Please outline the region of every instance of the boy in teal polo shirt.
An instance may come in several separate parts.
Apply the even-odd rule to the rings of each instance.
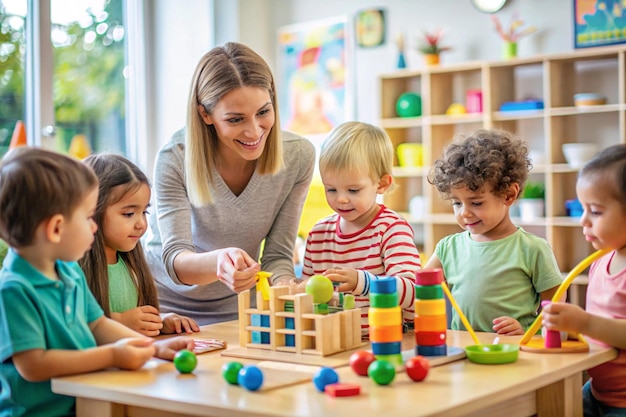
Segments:
[[[10,247],[0,272],[0,416],[68,416],[74,414],[74,398],[55,394],[51,390],[50,379],[60,376],[95,371],[111,367],[138,369],[154,355],[166,359],[172,359],[176,350],[193,347],[193,340],[182,337],[155,342],[106,317],[88,288],[82,271],[76,262],[92,244],[97,226],[92,219],[98,196],[98,181],[91,169],[77,160],[43,149],[23,147],[9,152],[0,164],[0,236]]]

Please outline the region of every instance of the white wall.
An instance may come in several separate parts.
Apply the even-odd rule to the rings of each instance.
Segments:
[[[423,30],[431,32],[440,28],[444,31],[444,44],[453,47],[452,51],[442,53],[442,64],[481,60],[497,60],[501,58],[502,42],[495,31],[490,15],[480,12],[473,7],[470,0],[316,0],[263,0],[271,4],[273,18],[269,24],[265,23],[261,34],[249,25],[250,34],[242,31],[242,41],[265,35],[275,38],[276,30],[281,26],[342,15],[347,15],[353,20],[359,10],[370,8],[382,8],[386,10],[386,41],[384,45],[374,48],[355,48],[357,104],[356,117],[361,121],[378,123],[379,89],[377,78],[380,74],[394,71],[397,60],[397,51],[394,40],[399,32],[404,33],[407,44],[406,53],[408,68],[419,69],[424,65],[422,56],[415,48]],[[509,0],[503,9],[496,14],[507,27],[513,13],[517,12],[527,25],[537,26],[538,31],[519,42],[518,53],[520,57],[573,50],[573,2],[569,0]],[[276,48],[274,43],[264,50],[256,49],[276,68]],[[252,19],[255,12],[253,8],[242,7],[240,12],[244,19]],[[258,0],[240,0],[241,6]]]
[[[176,130],[184,125],[188,88],[193,71],[200,56],[213,46],[229,41],[238,41],[248,44],[258,52],[276,69],[276,32],[281,26],[342,15],[354,17],[359,10],[370,8],[385,8],[387,31],[385,44],[375,48],[355,48],[357,102],[356,119],[377,124],[379,104],[378,75],[395,71],[397,55],[394,39],[398,33],[404,32],[407,43],[407,61],[409,68],[416,69],[423,65],[422,56],[414,49],[423,30],[432,31],[441,28],[445,31],[444,43],[454,49],[442,55],[442,65],[467,61],[500,59],[502,42],[496,33],[489,15],[480,12],[473,7],[470,0],[186,0],[148,0],[152,28],[152,46],[153,80],[150,84],[152,96],[146,105],[155,107],[149,118],[151,140],[154,145],[147,152],[155,152]],[[537,32],[519,42],[518,53],[520,57],[569,51],[573,49],[573,2],[569,0],[509,0],[507,4],[497,15],[507,26],[513,13],[517,12],[527,25],[533,25],[539,28]],[[277,80],[280,89],[282,80]],[[216,23],[213,29],[213,15]]]
[[[147,159],[150,168],[145,170],[152,178],[152,169],[156,153],[162,144],[166,143],[175,131],[183,127],[185,122],[188,92],[192,76],[200,57],[214,46],[213,7],[213,0],[150,0],[146,2],[147,22],[147,84],[147,130],[149,147],[144,151],[150,155]]]

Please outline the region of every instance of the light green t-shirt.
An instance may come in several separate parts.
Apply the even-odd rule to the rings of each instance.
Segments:
[[[138,306],[138,292],[137,287],[126,265],[119,256],[117,263],[108,265],[109,289],[109,295],[110,311],[113,313],[121,313]]]
[[[525,330],[535,320],[540,301],[540,293],[560,285],[562,278],[554,255],[546,240],[518,228],[516,232],[502,239],[488,242],[476,242],[471,239],[469,232],[463,232],[445,237],[436,246],[435,253],[441,262],[446,280],[453,296],[475,331],[493,332],[493,319],[502,316],[509,316],[518,320]],[[451,329],[465,329],[457,313],[452,311]]]

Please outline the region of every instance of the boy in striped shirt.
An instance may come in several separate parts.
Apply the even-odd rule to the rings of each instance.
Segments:
[[[336,213],[317,222],[308,235],[305,251],[302,277],[304,281],[298,286],[302,289],[307,278],[317,274],[324,275],[337,284],[338,291],[355,295],[356,306],[361,308],[361,327],[363,336],[368,337],[368,315],[370,282],[384,276],[396,277],[400,306],[403,310],[404,320],[413,322],[414,288],[415,271],[421,268],[420,256],[415,245],[412,228],[399,214],[377,202],[377,197],[392,189],[393,145],[385,132],[379,128],[362,122],[347,122],[337,127],[322,145],[319,166],[327,202]]]

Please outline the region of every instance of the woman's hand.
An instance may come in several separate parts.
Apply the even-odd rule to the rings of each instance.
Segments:
[[[256,285],[256,275],[260,270],[260,265],[244,251],[238,248],[227,248],[220,251],[218,256],[217,271],[218,279],[234,292],[237,293],[250,289]]]
[[[198,325],[196,321],[188,317],[175,314],[176,313],[167,313],[161,315],[163,322],[163,327],[160,332],[163,334],[183,333],[182,332],[188,333],[199,332],[200,330]]]
[[[128,310],[122,313],[112,313],[111,318],[140,333],[146,336],[155,336],[159,335],[163,326],[162,320],[157,309],[153,306],[145,305]]]
[[[499,334],[506,335],[524,335],[524,330],[521,325],[516,319],[506,316],[502,316],[493,320],[494,327],[492,327],[493,331]]]

